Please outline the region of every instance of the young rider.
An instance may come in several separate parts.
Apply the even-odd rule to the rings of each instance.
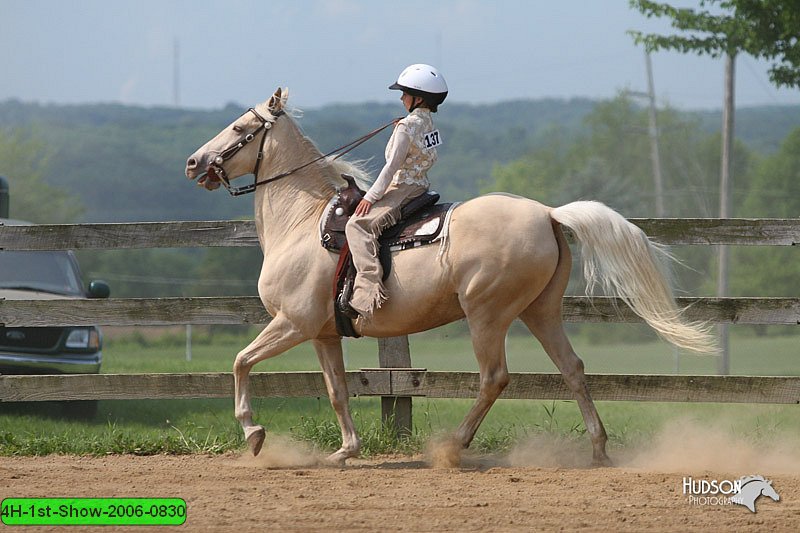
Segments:
[[[441,73],[434,67],[424,64],[415,64],[407,67],[389,89],[402,91],[401,100],[409,114],[397,123],[385,149],[386,163],[376,180],[359,204],[346,226],[346,234],[357,272],[353,293],[350,303],[339,301],[339,309],[352,319],[360,316],[369,321],[374,311],[387,298],[382,281],[382,270],[378,256],[377,240],[383,231],[397,222],[403,206],[429,189],[427,173],[437,159],[436,146],[441,143],[438,132],[434,127],[430,113],[435,113],[448,94],[448,87]]]

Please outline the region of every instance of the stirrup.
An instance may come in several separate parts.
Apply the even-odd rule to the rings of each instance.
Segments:
[[[349,301],[346,300],[344,290],[339,295],[336,302],[337,307],[339,311],[347,317],[353,320],[357,319],[360,315],[357,310],[350,305]]]

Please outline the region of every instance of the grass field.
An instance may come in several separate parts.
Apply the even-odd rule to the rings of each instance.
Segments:
[[[64,418],[58,404],[46,403],[0,406],[0,455],[33,455],[53,453],[101,454],[110,453],[216,453],[243,447],[231,399],[210,400],[100,401],[98,415],[89,421]],[[731,433],[753,439],[773,439],[777,435],[800,438],[800,407],[738,404],[678,404],[635,402],[598,402],[598,408],[614,446],[625,446],[650,437],[672,419],[723,424]],[[174,333],[148,340],[137,335],[108,339],[104,353],[103,373],[230,371],[234,355],[252,338],[252,331],[219,335],[196,334],[191,361],[186,361],[184,338]],[[488,415],[473,445],[479,450],[503,451],[527,436],[544,432],[583,440],[583,424],[574,401],[500,400]],[[351,402],[356,422],[363,437],[365,454],[418,451],[430,436],[455,428],[470,406],[471,400],[414,399],[414,436],[400,442],[381,427],[379,398],[354,398]],[[716,374],[716,359],[676,353],[663,342],[604,345],[578,339],[575,345],[589,373],[655,374],[659,373]],[[327,449],[338,446],[339,431],[327,398],[281,399],[254,399],[255,419],[274,433],[288,433]],[[800,375],[799,336],[792,335],[751,336],[733,331],[731,362],[732,373],[744,375]],[[468,337],[443,331],[410,337],[413,366],[433,370],[477,370]],[[532,337],[512,334],[506,343],[511,372],[553,372],[553,365]],[[256,371],[319,370],[311,345],[302,345],[281,356],[257,365]],[[378,366],[376,343],[371,339],[345,340],[347,370]]]

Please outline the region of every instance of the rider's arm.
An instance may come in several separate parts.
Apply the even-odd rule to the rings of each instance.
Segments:
[[[381,198],[385,193],[395,173],[399,170],[407,155],[411,141],[411,137],[404,123],[399,123],[393,134],[394,140],[391,153],[388,154],[386,163],[376,180],[364,197],[368,202],[373,203]]]

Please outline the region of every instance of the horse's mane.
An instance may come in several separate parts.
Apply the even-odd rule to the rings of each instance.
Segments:
[[[361,160],[351,161],[344,158],[336,159],[332,156],[328,158],[328,163],[332,166],[337,177],[344,173],[353,176],[359,187],[366,191],[370,187],[374,180],[366,169],[367,160]],[[299,108],[287,105],[288,94],[288,90],[284,90],[281,99],[281,105],[286,115],[291,117],[303,137],[304,141],[312,145],[315,149],[319,150],[315,143],[305,133],[300,126],[297,120],[303,116],[303,112]],[[257,111],[269,121],[274,123],[277,118],[270,110],[267,101],[257,106]],[[338,181],[331,184],[336,188],[342,184]]]
[[[350,161],[341,158],[330,162],[338,174],[348,174],[354,177],[359,187],[365,191],[369,189],[374,180],[365,168],[367,161],[363,160]]]
[[[743,487],[747,484],[754,481],[758,481],[767,482],[767,481],[763,476],[759,475],[755,475],[751,476],[747,476],[740,479],[741,485]]]

